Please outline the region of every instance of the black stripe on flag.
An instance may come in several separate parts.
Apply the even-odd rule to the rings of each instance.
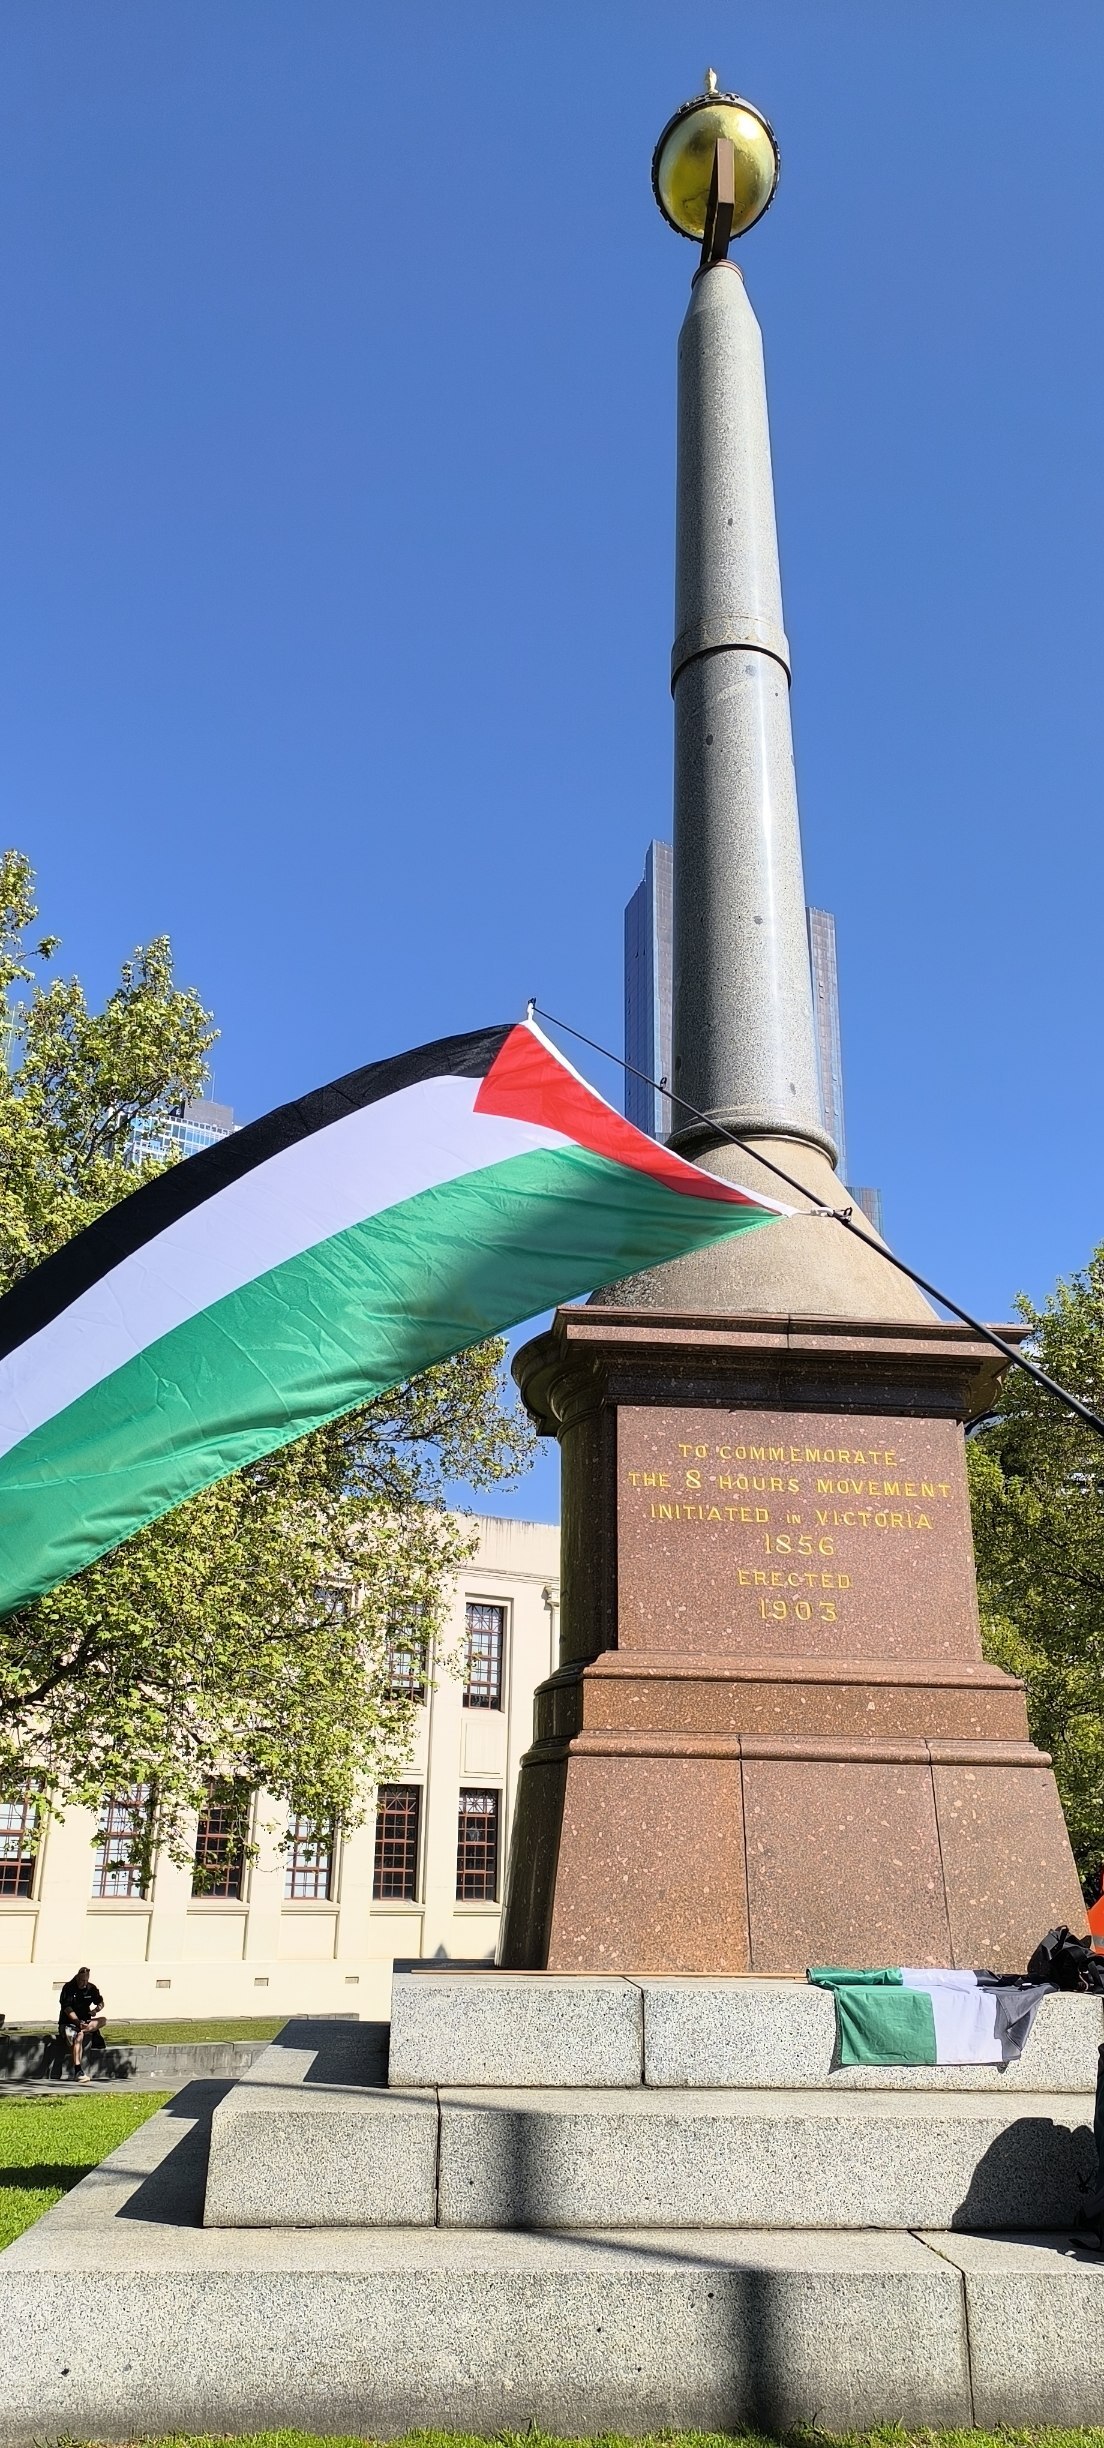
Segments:
[[[180,1163],[130,1194],[39,1265],[0,1300],[0,1361],[57,1316],[75,1299],[166,1228],[293,1144],[377,1101],[436,1077],[480,1078],[487,1074],[516,1022],[446,1038],[353,1071],[302,1098],[279,1107]]]

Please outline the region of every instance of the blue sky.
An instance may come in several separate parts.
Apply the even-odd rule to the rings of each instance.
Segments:
[[[668,831],[674,345],[694,258],[657,217],[647,177],[654,135],[710,63],[769,112],[784,154],[777,204],[739,251],[766,340],[808,895],[837,913],[851,1176],[883,1185],[889,1234],[904,1256],[990,1318],[1079,1264],[1104,1232],[1101,1131],[1102,335],[1104,17],[1096,0],[878,1],[530,0],[382,8],[357,0],[11,0],[0,31],[0,798],[3,835],[31,853],[63,957],[101,994],[134,944],[163,930],[222,1025],[214,1089],[247,1117],[370,1056],[520,1012],[529,993],[607,1043],[621,1041],[621,914],[651,833]],[[557,1503],[550,1463],[511,1502],[548,1517]]]

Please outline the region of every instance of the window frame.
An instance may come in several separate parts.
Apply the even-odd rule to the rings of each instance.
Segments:
[[[198,1814],[195,1840],[193,1845],[191,1907],[229,1907],[238,1911],[248,1904],[248,1878],[250,1866],[247,1855],[251,1841],[256,1795],[243,1779],[211,1778],[208,1782],[207,1802]],[[196,1887],[196,1872],[206,1866],[200,1859],[199,1849],[204,1822],[216,1805],[213,1800],[216,1793],[241,1793],[243,1800],[240,1822],[240,1838],[241,1852],[238,1866],[240,1874],[238,1890],[233,1894],[204,1885]],[[228,1868],[233,1866],[232,1860],[227,1863]]]
[[[376,1790],[372,1892],[372,1910],[408,1910],[420,1907],[423,1901],[425,1836],[427,1815],[425,1804],[426,1787],[424,1782],[408,1779],[380,1784]],[[412,1876],[413,1882],[410,1892],[405,1894],[389,1894],[382,1892],[380,1884],[381,1875],[386,1875],[386,1866],[381,1863],[382,1824],[381,1799],[401,1794],[415,1797]]]
[[[326,1823],[321,1829],[302,1812],[291,1818],[282,1850],[284,1865],[284,1888],[282,1903],[284,1908],[334,1906],[337,1900],[339,1844],[339,1831],[333,1823]],[[300,1851],[318,1841],[319,1834],[325,1837],[326,1884],[324,1891],[314,1890],[309,1893],[296,1893],[292,1883],[298,1869]],[[302,1864],[306,1871],[317,1870],[317,1865]],[[312,1831],[301,1838],[300,1829]]]
[[[462,1693],[462,1708],[489,1714],[505,1715],[507,1698],[507,1665],[510,1641],[510,1603],[505,1598],[467,1595],[464,1600],[465,1646]],[[474,1611],[497,1614],[499,1642],[495,1696],[486,1699],[472,1694],[472,1631],[490,1632],[491,1626],[472,1626],[471,1617]]]
[[[143,1817],[148,1829],[153,1813],[153,1794],[150,1785],[136,1785],[104,1797],[99,1813],[89,1901],[94,1905],[128,1903],[150,1906],[154,1875],[151,1847],[146,1866],[111,1862],[107,1848],[113,1837],[120,1839],[125,1832],[125,1818],[129,1815],[132,1827]],[[101,1883],[115,1868],[132,1881],[136,1876],[140,1883],[113,1890]],[[118,1828],[112,1825],[117,1812],[120,1818]]]
[[[41,1793],[35,1785],[27,1784],[18,1793],[0,1799],[0,1812],[20,1812],[19,1823],[0,1828],[0,1848],[8,1837],[15,1835],[20,1839],[18,1851],[10,1855],[0,1850],[0,1906],[25,1906],[37,1902],[39,1876],[45,1829],[41,1808]],[[27,1864],[29,1875],[25,1886],[14,1885],[9,1888],[2,1884],[6,1867],[14,1861],[17,1873]],[[31,1840],[29,1848],[25,1842],[29,1834]]]
[[[484,1911],[500,1909],[504,1826],[503,1787],[493,1785],[460,1785],[458,1794],[455,1899],[457,1907]],[[480,1895],[465,1891],[462,1883],[465,1877],[473,1875],[464,1863],[465,1823],[467,1819],[478,1819],[480,1814],[464,1808],[473,1802],[493,1803],[493,1809],[483,1813],[485,1819],[494,1819],[494,1851],[492,1892]]]
[[[426,1706],[431,1675],[431,1649],[433,1626],[426,1609],[415,1602],[410,1609],[410,1622],[397,1615],[388,1619],[385,1636],[385,1667],[387,1695],[392,1700],[410,1700],[415,1707]],[[412,1668],[408,1684],[396,1671],[396,1658],[402,1651],[409,1656]],[[424,1619],[422,1629],[417,1628],[416,1617],[420,1611]]]

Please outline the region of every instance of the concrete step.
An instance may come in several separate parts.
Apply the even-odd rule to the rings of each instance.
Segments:
[[[441,2091],[436,2217],[441,2226],[532,2229],[619,2228],[981,2229],[1057,2227],[1075,2222],[1095,2173],[1091,2099],[1062,2094],[990,2096],[713,2090],[661,2093],[473,2090]]]
[[[997,2239],[892,2233],[675,2231],[518,2235],[442,2229],[225,2233],[199,2227],[211,2086],[196,2085],[145,2125],[0,2258],[0,2444],[15,2448],[57,2437],[136,2439],[186,2432],[221,2435],[294,2427],[379,2438],[417,2427],[493,2436],[534,2426],[561,2436],[754,2426],[780,2434],[801,2423],[838,2431],[894,2423],[915,2427],[1094,2423],[1100,2418],[1099,2337],[1104,2310],[1104,2262],[1051,2236]]]
[[[1053,1994],[1042,2003],[1022,2059],[1006,2067],[839,2067],[835,2062],[836,2013],[831,1996],[801,1981],[751,1978],[595,1978],[452,1969],[394,1974],[389,2079],[400,2088],[441,2085],[624,2087],[642,2082],[649,2088],[720,2087],[944,2092],[1092,2092],[1104,2027],[1104,2002],[1098,1997]]]
[[[443,2226],[485,2229],[783,2228],[1034,2228],[1075,2222],[1095,2171],[1091,2094],[863,2092],[833,2090],[459,2087],[381,2088],[363,2082],[365,2051],[357,2029],[291,2024],[215,2109],[211,2130],[205,2220],[210,2228]]]

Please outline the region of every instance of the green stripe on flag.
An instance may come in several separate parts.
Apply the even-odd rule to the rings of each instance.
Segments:
[[[818,1966],[806,1975],[811,1984],[830,1990],[835,1996],[839,2063],[844,2066],[870,2064],[935,2065],[938,2061],[934,2011],[929,1990],[904,1986],[900,1969],[856,1970]]]
[[[935,2020],[930,1992],[902,1987],[870,1987],[850,1988],[841,1985],[836,1992],[840,2065],[867,2064],[936,2065],[937,2059]]]
[[[130,1360],[21,1441],[0,1460],[0,1615],[58,1584],[194,1493],[490,1335],[609,1281],[769,1222],[771,1215],[673,1191],[646,1174],[572,1146],[517,1156],[434,1187],[316,1245],[199,1312]]]

